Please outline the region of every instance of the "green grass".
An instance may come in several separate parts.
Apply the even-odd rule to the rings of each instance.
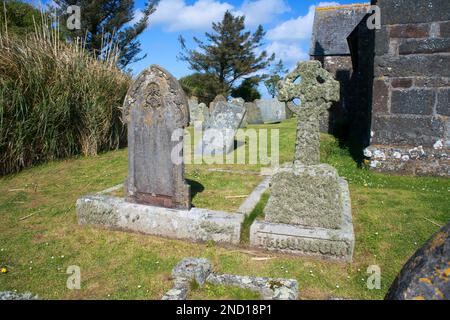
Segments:
[[[322,135],[322,161],[334,165],[349,182],[356,240],[353,264],[346,264],[258,251],[248,247],[248,230],[252,220],[260,217],[267,194],[244,224],[243,240],[240,246],[220,246],[211,242],[203,244],[108,230],[87,226],[79,226],[76,221],[75,202],[80,196],[105,189],[122,182],[127,174],[127,150],[104,153],[96,157],[81,157],[49,163],[26,169],[19,173],[0,178],[0,266],[5,265],[10,272],[0,275],[0,290],[30,291],[45,299],[159,299],[172,285],[170,278],[171,269],[184,257],[204,257],[211,260],[217,272],[259,276],[295,278],[299,281],[300,299],[319,299],[331,296],[361,299],[382,299],[396,275],[409,257],[436,231],[450,219],[449,180],[430,177],[416,177],[385,175],[358,168],[347,150],[339,149],[338,142],[330,136]],[[231,211],[237,208],[244,199],[235,196],[247,195],[262,180],[260,176],[213,172],[207,170],[212,167],[257,171],[260,167],[245,165],[187,165],[185,174],[195,185],[197,192],[193,199],[194,206]],[[295,133],[295,119],[275,125],[254,126],[258,128],[278,128],[280,132],[280,164],[293,158]],[[191,299],[234,298],[251,298],[251,294],[229,287],[209,287],[192,292]],[[382,274],[382,290],[370,290],[366,288],[367,267],[373,264],[380,265]],[[81,266],[82,290],[67,290],[65,269],[71,265]],[[267,260],[255,259],[267,256]]]

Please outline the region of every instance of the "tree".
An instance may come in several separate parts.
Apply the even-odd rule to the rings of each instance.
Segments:
[[[261,95],[257,88],[260,80],[256,77],[251,77],[243,80],[241,84],[236,88],[232,89],[231,96],[236,98],[240,97],[244,99],[246,101],[253,101],[261,98]]]
[[[5,31],[7,26],[8,33],[12,33],[22,36],[35,31],[35,23],[38,24],[41,19],[41,13],[35,8],[29,4],[14,0],[7,0],[0,4],[1,11],[0,20],[1,32]],[[5,22],[5,17],[6,19],[6,25]]]
[[[278,93],[277,86],[279,82],[288,71],[284,66],[282,60],[279,60],[272,68],[269,76],[264,82],[265,85],[270,95],[274,98],[276,97]]]
[[[59,17],[66,21],[69,15],[66,11],[68,6],[75,5],[81,7],[81,29],[68,32],[72,39],[79,37],[85,41],[84,45],[89,51],[94,52],[99,58],[109,49],[107,44],[113,44],[119,51],[118,66],[123,69],[129,64],[144,59],[146,55],[138,57],[138,54],[141,52],[140,43],[137,38],[147,27],[150,15],[155,11],[158,0],[150,0],[146,2],[145,7],[142,11],[142,16],[137,22],[130,26],[130,24],[134,18],[134,0],[54,0],[55,5],[50,9],[56,11]],[[65,28],[65,23],[61,23],[61,28]]]
[[[193,50],[187,49],[185,40],[181,35],[179,39],[182,49],[182,51],[178,57],[181,61],[186,61],[191,69],[197,72],[211,74],[216,77],[220,85],[221,94],[227,96],[234,85],[238,80],[251,75],[267,67],[274,59],[274,55],[269,57],[266,51],[256,54],[256,50],[263,45],[262,41],[265,33],[261,25],[253,34],[249,31],[245,31],[245,16],[234,16],[227,10],[221,22],[212,24],[213,33],[205,33],[206,41],[202,41],[195,37],[193,39],[199,48],[199,50]]]
[[[199,98],[199,102],[203,102],[208,105],[211,101],[213,101],[216,95],[220,93],[220,85],[218,81],[215,76],[210,74],[204,73],[194,73],[194,74],[183,77],[179,79],[179,81],[183,89],[188,96],[195,96]]]

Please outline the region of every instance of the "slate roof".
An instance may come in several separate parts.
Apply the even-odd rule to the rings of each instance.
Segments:
[[[351,5],[325,7],[320,7],[316,8],[310,51],[310,56],[346,55],[350,55],[350,50],[346,39],[361,21],[367,13],[369,4],[353,4]]]

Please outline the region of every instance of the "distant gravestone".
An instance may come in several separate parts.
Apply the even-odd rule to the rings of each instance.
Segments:
[[[391,286],[385,298],[388,300],[450,300],[450,222],[429,239],[407,262]]]
[[[209,116],[209,110],[205,104],[203,103],[198,104],[198,98],[196,97],[192,97],[188,99],[190,118],[190,125],[194,125],[195,122],[200,122],[204,125],[207,120],[208,120]]]
[[[171,140],[174,132],[181,132],[189,123],[188,103],[185,94],[176,79],[167,71],[156,65],[152,65],[141,73],[128,91],[124,104],[124,115],[128,125],[128,177],[126,183],[126,193],[128,201],[144,204],[173,208],[186,209],[190,208],[190,189],[184,178],[184,161],[173,161],[172,156],[173,150],[181,145],[179,156],[183,154],[183,133],[176,142]]]
[[[210,102],[209,109],[211,115],[214,111],[215,107],[216,106],[218,102],[227,102],[227,99],[222,95],[217,95],[211,103]]]
[[[247,120],[248,124],[263,124],[264,122],[262,118],[261,111],[257,106],[255,102],[246,102],[245,105],[247,112]]]
[[[240,126],[246,113],[244,107],[236,104],[224,102],[218,102],[205,128],[202,139],[196,147],[195,152],[197,154],[202,154],[208,156],[227,154],[234,148],[234,139],[237,130]]]
[[[239,98],[234,98],[230,100],[230,103],[238,105],[242,107],[246,110],[245,100],[243,98],[237,97]],[[248,112],[245,112],[245,114],[240,126],[240,128],[246,128],[248,124],[247,117],[248,116]]]
[[[260,109],[262,118],[264,123],[277,123],[286,120],[286,103],[282,102],[277,99],[273,99],[265,100],[258,99],[254,101],[259,109]]]

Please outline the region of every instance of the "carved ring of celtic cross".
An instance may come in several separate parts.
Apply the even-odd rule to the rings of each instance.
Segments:
[[[312,60],[312,61],[299,62],[294,70],[286,76],[286,78],[278,83],[278,89],[279,93],[278,100],[285,102],[290,102],[297,98],[301,100],[301,106],[297,106],[293,103],[287,103],[290,110],[298,115],[301,111],[307,109],[315,109],[314,111],[321,113],[327,110],[331,107],[332,102],[337,102],[340,98],[340,84],[333,77],[330,73],[321,67],[321,62]],[[300,79],[299,83],[295,82]]]

